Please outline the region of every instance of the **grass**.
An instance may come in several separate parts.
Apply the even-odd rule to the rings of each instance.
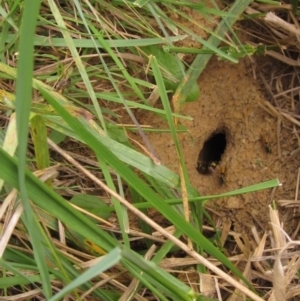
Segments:
[[[0,282],[3,297],[18,295],[28,299],[62,300],[66,296],[78,300],[128,300],[133,297],[139,300],[149,300],[142,293],[145,288],[150,299],[154,296],[161,300],[204,300],[204,296],[191,285],[159,266],[162,260],[173,255],[176,250],[182,250],[196,261],[195,270],[205,273],[208,269],[231,285],[235,294],[242,293],[255,300],[262,300],[238,267],[231,262],[218,246],[205,237],[202,232],[204,218],[208,218],[203,204],[214,198],[252,192],[278,186],[278,180],[270,181],[219,196],[200,196],[190,182],[178,138],[178,120],[191,117],[182,115],[180,110],[186,100],[195,101],[199,92],[196,80],[213,54],[236,63],[239,59],[229,49],[245,49],[243,45],[228,39],[228,34],[233,34],[233,26],[252,1],[235,1],[227,10],[221,11],[213,1],[210,6],[174,1],[151,2],[147,1],[59,1],[18,0],[1,4],[2,28],[0,41],[1,51],[0,55],[2,128],[0,134],[0,175],[2,234],[0,245],[2,275]],[[135,115],[135,109],[158,115],[166,120],[176,146],[181,173],[177,175],[160,162]],[[173,54],[175,41],[182,41],[188,35],[204,45],[190,67]],[[205,39],[172,17],[176,14],[186,22],[193,22],[186,11],[195,10],[212,23],[205,29],[209,38]],[[146,150],[142,152],[131,144],[127,131],[120,123],[118,114],[129,114],[134,129],[140,135]],[[75,143],[84,150],[81,159],[92,156],[94,165],[80,163],[69,155],[63,146]],[[172,234],[147,216],[146,208],[154,209],[177,230]],[[139,221],[142,248],[132,243],[136,236],[131,228],[132,216]],[[222,264],[222,269],[215,266],[206,258],[206,254]],[[161,233],[162,239],[155,238],[152,228]],[[99,191],[95,198],[85,187]],[[154,106],[159,97],[162,103],[163,109]],[[168,100],[172,92],[173,111]],[[113,212],[114,223],[106,218]],[[182,215],[182,198],[185,211]],[[155,241],[160,244],[152,246]]]

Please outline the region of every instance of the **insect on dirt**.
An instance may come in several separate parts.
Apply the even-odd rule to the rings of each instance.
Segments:
[[[221,185],[225,184],[226,180],[226,169],[225,165],[221,165],[223,166],[220,166],[220,181]]]
[[[272,151],[272,149],[268,139],[266,135],[267,134],[262,134],[261,136],[261,140],[265,149],[265,150],[267,153],[271,153]]]

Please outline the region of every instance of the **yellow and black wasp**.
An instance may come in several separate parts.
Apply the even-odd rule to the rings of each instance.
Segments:
[[[266,152],[268,153],[272,153],[272,149],[269,141],[266,135],[267,134],[261,134],[261,138],[260,136],[261,139],[260,139]]]
[[[227,166],[223,165],[222,166],[221,165],[219,169],[220,179],[220,184],[222,185],[226,183],[226,171],[227,173],[226,167]]]

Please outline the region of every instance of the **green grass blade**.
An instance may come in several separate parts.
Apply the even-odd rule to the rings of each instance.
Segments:
[[[216,195],[202,196],[193,197],[189,197],[189,202],[201,202],[205,203],[210,200],[228,197],[232,196],[241,195],[247,193],[256,192],[260,190],[268,189],[276,187],[281,186],[281,183],[277,180],[279,179],[273,179],[264,182],[252,185],[242,188],[228,192]],[[142,203],[135,204],[135,207],[139,209],[152,208],[153,204],[146,202]],[[182,203],[182,199],[168,199],[164,201],[167,202],[165,203],[172,205],[177,205]]]
[[[39,227],[37,226],[37,222],[30,206],[25,183],[25,178],[28,132],[28,125],[32,94],[33,60],[33,43],[39,9],[41,2],[40,0],[28,0],[24,2],[24,6],[20,30],[19,54],[18,69],[16,85],[16,103],[17,125],[18,149],[19,162],[18,165],[18,176],[19,186],[29,233],[34,250],[34,254],[40,273],[42,281],[44,295],[48,298],[52,295],[52,291],[50,281],[48,270],[43,254],[43,250],[44,246],[41,244]]]
[[[133,39],[124,40],[120,39],[112,40],[106,40],[106,41],[110,47],[120,48],[123,47],[140,47],[152,45],[166,44],[166,39],[159,37],[157,38]],[[67,47],[67,44],[64,38],[59,38],[35,36],[34,39],[34,46],[53,47],[53,46],[58,47]],[[100,41],[96,41],[95,43],[90,39],[81,38],[83,39],[77,39],[73,40],[74,46],[77,48],[90,48],[94,49],[95,47],[100,48],[104,48]],[[179,41],[184,39],[188,35],[179,35],[177,36],[173,36],[168,39],[173,42]],[[16,35],[8,34],[5,43],[11,43],[14,39]]]

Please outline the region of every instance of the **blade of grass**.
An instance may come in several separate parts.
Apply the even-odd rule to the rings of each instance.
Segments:
[[[180,176],[181,184],[182,202],[185,220],[190,223],[190,213],[189,204],[187,198],[186,185],[190,185],[187,171],[183,154],[180,145],[177,134],[175,122],[177,126],[177,118],[174,123],[171,113],[172,112],[169,100],[166,91],[165,86],[162,75],[160,71],[159,66],[155,57],[152,57],[152,60],[150,57],[153,72],[158,88],[160,97],[162,101],[165,110],[168,123],[175,146],[177,154],[179,161]],[[174,107],[175,112],[178,111]],[[188,242],[190,245],[191,243],[189,240]]]
[[[260,190],[263,190],[281,186],[280,181],[279,183],[278,179],[272,179],[274,180],[269,180],[258,184],[252,185],[242,188],[221,194],[215,195],[204,196],[192,197],[189,198],[189,202],[201,202],[205,203],[210,200],[221,198],[233,196],[240,195],[247,193],[256,192]],[[139,209],[152,208],[153,205],[147,202],[143,202],[145,203],[141,203],[135,204],[135,207]],[[173,205],[181,204],[183,200],[179,199],[168,199],[164,201],[168,204]]]
[[[106,40],[110,48],[111,47],[119,48],[124,47],[139,47],[153,45],[165,44],[166,40],[161,37],[157,38],[134,39],[122,40],[124,39],[116,40]],[[35,36],[34,39],[34,46],[53,47],[62,47],[64,48],[68,46],[64,38],[59,38]],[[81,39],[73,39],[73,43],[76,48],[90,48],[94,49],[95,47],[100,48],[104,48],[100,41],[95,41],[96,45],[92,40],[83,38]],[[171,36],[170,39],[173,43],[174,42],[182,40],[188,36],[186,35],[179,35],[177,36]],[[8,34],[5,41],[7,43],[11,43],[15,39],[15,35],[12,34]]]
[[[34,251],[34,255],[39,269],[42,281],[44,295],[48,299],[52,295],[52,291],[50,281],[48,269],[43,254],[44,246],[41,244],[39,227],[37,227],[37,221],[31,208],[28,197],[25,182],[25,178],[28,132],[28,125],[32,92],[33,62],[33,39],[36,27],[37,17],[38,17],[41,0],[25,0],[20,30],[19,54],[17,80],[16,83],[16,104],[17,126],[18,148],[19,161],[18,168],[18,176],[19,186],[27,224]]]

